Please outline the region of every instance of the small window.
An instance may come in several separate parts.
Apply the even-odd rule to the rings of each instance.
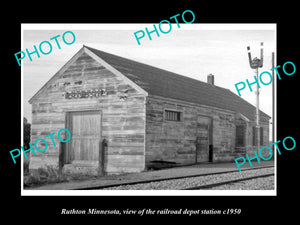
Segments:
[[[260,145],[262,146],[264,142],[263,137],[263,127],[260,127]]]
[[[257,128],[255,127],[253,127],[253,146],[257,146]],[[262,146],[264,141],[263,138],[263,127],[260,127],[260,145]]]
[[[182,119],[181,117],[183,116],[181,115],[182,113],[177,111],[165,110],[165,120],[172,121],[181,121]]]
[[[236,147],[245,147],[245,135],[246,131],[245,133],[246,130],[244,125],[237,125],[236,128]]]

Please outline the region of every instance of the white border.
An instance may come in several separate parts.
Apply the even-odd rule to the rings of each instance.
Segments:
[[[23,190],[22,195],[27,196],[276,196],[273,190]]]
[[[56,23],[58,24],[52,23],[38,24],[23,23],[21,26],[21,30],[62,30],[73,30],[71,29],[78,30],[134,30],[136,31],[142,29],[146,26],[154,25],[150,23],[132,24],[105,24],[107,23],[99,24],[90,24],[78,23],[62,24]],[[232,23],[224,24],[195,23],[189,24],[180,23],[180,30],[276,30],[276,23],[269,23],[249,24],[251,23],[236,24]],[[177,23],[171,23],[172,25]]]
[[[274,181],[275,185],[275,190],[23,190],[23,154],[21,154],[21,196],[277,196],[277,153],[276,151],[275,158],[275,177]],[[30,24],[21,24],[21,49],[23,49],[23,30],[66,30],[66,28],[69,30],[133,30],[137,31],[150,24],[69,24]],[[271,24],[201,24],[194,23],[190,24],[180,24],[180,30],[275,30],[275,43],[277,43],[277,26],[275,23]],[[23,87],[23,61],[21,61],[21,147],[23,144]],[[275,94],[275,104],[274,110],[275,120],[275,142],[277,139],[277,111],[276,113],[277,105],[277,99]],[[275,44],[275,66],[277,61],[277,47]],[[277,79],[275,79],[275,93],[277,92]]]

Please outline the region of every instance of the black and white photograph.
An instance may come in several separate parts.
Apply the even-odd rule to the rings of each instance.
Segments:
[[[276,50],[276,24],[213,24],[209,25],[191,24],[181,24],[180,29],[174,24],[170,24],[171,33],[158,35],[160,30],[151,24],[122,24],[108,25],[102,24],[72,25],[70,30],[51,30],[58,25],[25,24],[23,28],[23,46],[29,46],[27,54],[21,62],[23,66],[23,108],[24,128],[30,126],[29,135],[32,148],[23,159],[23,194],[59,193],[59,190],[81,190],[77,193],[103,195],[123,194],[127,195],[146,194],[148,190],[157,190],[148,194],[181,195],[203,195],[210,194],[249,195],[254,194],[271,195],[276,193],[274,149],[270,147],[273,142],[272,123],[272,77],[258,76],[255,84],[256,71],[270,71]],[[140,46],[136,41],[134,31],[152,26],[155,32],[144,31],[150,38],[140,39]],[[253,64],[258,58],[262,65],[253,69]],[[259,151],[260,147],[267,146],[263,151]],[[248,83],[244,88],[239,86]]]
[[[118,222],[131,224],[137,220],[157,224],[179,222],[187,223],[232,224],[235,220],[241,223],[273,223],[280,220],[294,221],[298,214],[298,208],[295,204],[298,191],[298,164],[297,135],[298,131],[297,102],[298,97],[297,76],[297,5],[289,2],[274,3],[258,2],[195,2],[194,6],[175,2],[171,3],[137,2],[97,2],[59,2],[28,2],[5,7],[2,19],[2,72],[2,167],[3,221],[33,224],[42,223],[70,224],[85,223],[101,224]]]

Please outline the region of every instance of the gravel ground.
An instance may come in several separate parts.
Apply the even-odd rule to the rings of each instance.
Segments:
[[[243,181],[231,184],[224,185],[216,187],[210,188],[210,190],[274,190],[274,176],[270,176],[270,177],[259,178],[245,181]]]
[[[209,184],[220,182],[227,181],[234,179],[244,178],[259,175],[270,173],[274,172],[274,168],[267,168],[263,169],[259,169],[246,171],[236,172],[224,174],[203,176],[198,177],[178,179],[163,181],[146,183],[142,184],[128,185],[123,185],[115,187],[106,188],[102,190],[175,190],[188,188],[200,185]],[[239,182],[239,186],[231,185],[223,185],[222,188],[217,187],[214,189],[234,189],[236,190],[241,189],[246,190],[265,189],[263,190],[269,189],[274,190],[274,177],[269,177],[267,178],[263,178],[255,179],[247,181]]]

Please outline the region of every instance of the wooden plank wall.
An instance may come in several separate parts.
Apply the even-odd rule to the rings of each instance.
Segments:
[[[195,142],[197,135],[197,118],[200,115],[212,118],[212,140],[214,155],[213,162],[222,161],[232,161],[239,154],[235,148],[235,131],[236,113],[211,107],[203,107],[191,104],[187,104],[180,101],[154,96],[149,96],[147,102],[146,133],[146,163],[148,163],[152,160],[160,160],[173,161],[178,163],[187,164],[195,162],[196,150]],[[182,111],[183,120],[181,122],[169,121],[164,120],[164,109],[172,109]],[[267,130],[265,134],[266,136],[268,131]]]
[[[51,83],[43,93],[32,103],[32,143],[38,138],[44,138],[46,135],[65,127],[66,113],[72,111],[99,110],[102,112],[102,119],[101,134],[102,138],[108,140],[108,148],[105,154],[105,171],[108,173],[131,172],[135,172],[143,170],[145,166],[145,158],[144,154],[145,150],[145,96],[142,95],[121,79],[102,66],[84,52],[58,79]],[[37,168],[48,164],[53,165],[57,165],[58,161],[58,144],[56,148],[49,144],[50,148],[45,152],[32,157],[31,168]],[[105,89],[108,95],[95,98],[66,99],[63,95],[65,91],[89,89],[95,88]],[[127,90],[127,99],[124,100],[120,99],[120,95],[124,95],[124,90]],[[55,135],[54,139],[57,144],[59,141]]]

